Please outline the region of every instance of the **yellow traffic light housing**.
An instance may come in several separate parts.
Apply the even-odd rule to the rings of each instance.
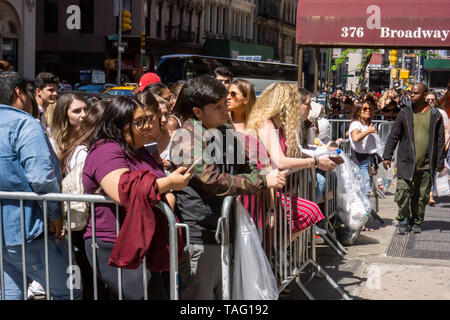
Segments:
[[[122,31],[128,31],[132,30],[132,23],[131,14],[130,12],[126,10],[122,10],[122,26],[121,24]]]
[[[398,73],[399,69],[395,68],[394,69],[393,67],[391,76],[393,79],[397,79],[398,77]]]
[[[394,66],[395,66],[395,65],[397,61],[397,50],[391,50],[390,52],[390,56],[389,60],[391,65]]]
[[[409,77],[410,71],[406,69],[400,69],[400,79],[403,80],[408,79]]]
[[[144,49],[146,48],[146,34],[144,31],[141,35],[141,48]]]

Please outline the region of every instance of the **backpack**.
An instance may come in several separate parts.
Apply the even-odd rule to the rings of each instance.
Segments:
[[[70,202],[70,208],[71,218],[70,229],[73,231],[81,231],[85,229],[88,223],[90,215],[90,204],[86,202]],[[77,164],[74,169],[69,172],[62,181],[62,192],[66,194],[84,194],[84,190],[82,182],[82,176],[84,165],[84,161]],[[67,219],[67,202],[64,202],[64,225],[68,230]]]

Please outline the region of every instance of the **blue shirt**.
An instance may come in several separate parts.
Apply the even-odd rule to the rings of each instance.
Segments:
[[[8,106],[0,104],[0,190],[11,192],[34,192],[39,194],[52,193],[60,193],[62,176],[59,162],[44,131],[38,121],[29,114],[21,110]],[[5,246],[21,245],[22,239],[20,209],[20,202],[16,200],[10,200],[2,199],[1,203],[2,211],[2,233]],[[24,212],[25,236],[26,242],[30,242],[42,233],[44,224],[43,218],[42,201],[24,201]],[[61,217],[61,208],[58,202],[48,202],[48,217],[51,221]]]

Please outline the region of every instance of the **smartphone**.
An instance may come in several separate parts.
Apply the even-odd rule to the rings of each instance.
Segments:
[[[334,162],[339,165],[339,164],[343,164],[345,162],[343,158],[340,156],[332,156],[328,157]]]
[[[196,165],[200,163],[202,159],[200,158],[198,158],[198,159],[194,161],[194,163],[187,169],[186,173],[188,173],[192,171],[195,165]]]
[[[158,145],[157,142],[152,142],[154,143],[150,143],[145,145],[144,146],[150,154],[158,154],[158,147],[157,149]]]

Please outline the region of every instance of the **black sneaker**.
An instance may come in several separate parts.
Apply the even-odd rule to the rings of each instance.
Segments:
[[[416,224],[414,224],[411,229],[412,232],[415,233],[421,233],[422,229],[421,229],[420,225]]]
[[[403,222],[399,222],[397,226],[397,233],[401,235],[403,235],[407,234],[410,230],[410,226],[409,226],[407,221]]]

